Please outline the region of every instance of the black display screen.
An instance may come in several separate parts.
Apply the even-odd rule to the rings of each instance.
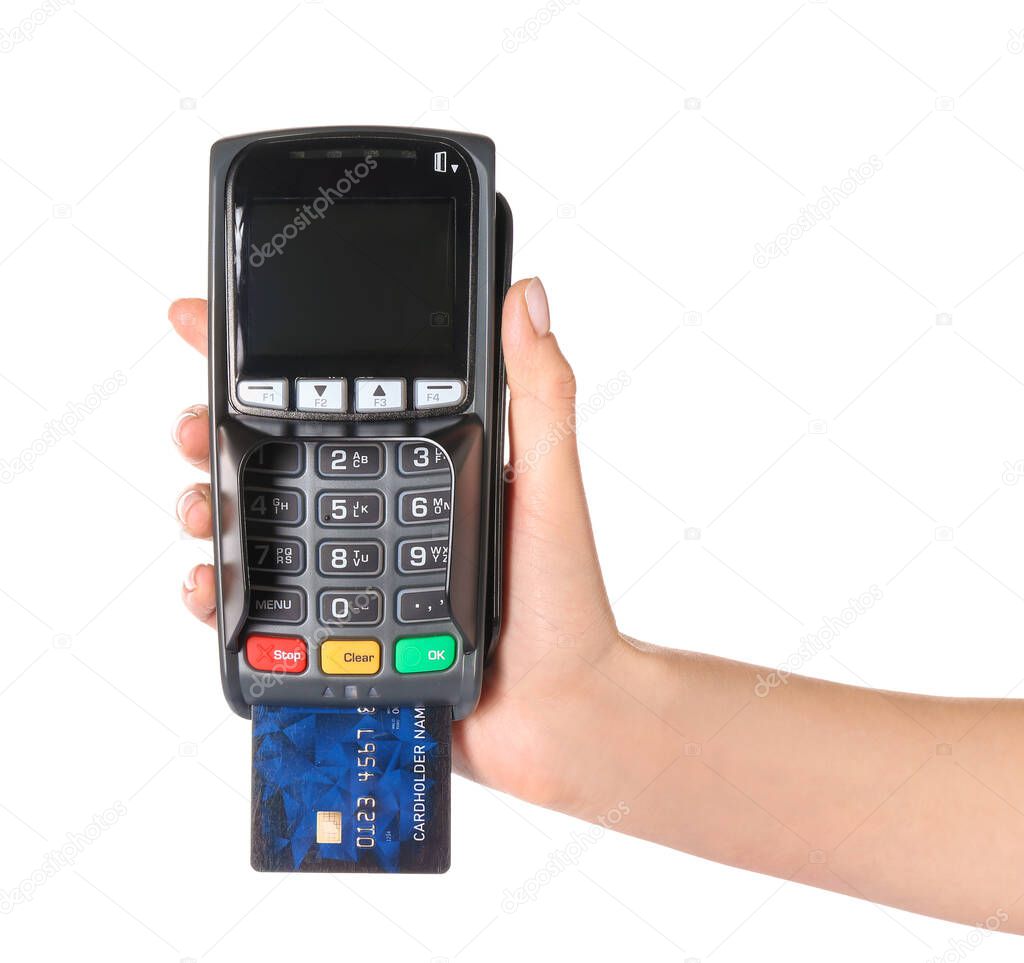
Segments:
[[[241,365],[247,373],[263,376],[345,376],[429,373],[460,376],[466,367],[466,310],[459,293],[459,262],[456,251],[456,201],[454,197],[403,197],[341,198],[326,208],[313,197],[271,198],[252,196],[244,206],[237,254],[239,307],[238,347]]]

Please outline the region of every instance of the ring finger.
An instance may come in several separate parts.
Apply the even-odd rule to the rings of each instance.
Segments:
[[[209,538],[212,534],[212,514],[210,485],[205,483],[198,483],[185,489],[179,498],[176,507],[176,514],[185,532],[190,535],[197,538]]]

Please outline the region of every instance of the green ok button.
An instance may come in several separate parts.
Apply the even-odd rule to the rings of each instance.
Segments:
[[[455,660],[456,641],[450,634],[402,638],[397,639],[395,653],[395,667],[397,672],[404,674],[442,671],[449,668]]]

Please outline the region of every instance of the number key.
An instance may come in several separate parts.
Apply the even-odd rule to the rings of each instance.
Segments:
[[[302,463],[302,452],[298,445],[290,442],[266,442],[253,451],[246,463],[246,471],[275,473],[285,475],[294,475],[301,473]]]
[[[291,539],[271,539],[249,538],[247,542],[247,557],[250,571],[273,572],[283,574],[297,574],[302,572],[305,566],[304,547],[302,541]]]
[[[447,455],[443,449],[435,443],[425,441],[421,442],[404,442],[399,447],[399,467],[402,474],[408,475],[438,471],[447,471],[449,467]]]
[[[355,492],[325,491],[318,496],[318,520],[322,526],[379,526],[383,519],[383,495],[378,492]]]
[[[303,497],[301,492],[289,489],[247,487],[245,491],[245,518],[251,521],[264,521],[282,524],[298,524],[303,518]]]
[[[328,540],[320,543],[318,547],[318,559],[320,572],[324,575],[349,575],[372,576],[380,574],[383,568],[383,546],[377,541],[340,541]]]
[[[377,444],[324,444],[318,448],[318,466],[319,474],[324,477],[377,477],[383,472],[383,454],[381,446]]]
[[[398,568],[402,574],[415,574],[425,572],[442,572],[447,569],[449,552],[448,538],[435,538],[433,539],[412,539],[401,541],[398,546]]]
[[[325,591],[320,596],[320,622],[325,625],[375,625],[381,620],[381,593],[374,589],[344,591]]]
[[[451,505],[450,488],[440,488],[430,490],[401,492],[399,498],[399,521],[404,524],[412,524],[448,521],[451,513]]]

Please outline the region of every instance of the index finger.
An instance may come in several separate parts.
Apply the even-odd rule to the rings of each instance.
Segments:
[[[198,298],[185,298],[174,301],[169,308],[168,316],[173,326],[180,336],[202,354],[206,357],[208,348],[208,309],[206,300]]]

